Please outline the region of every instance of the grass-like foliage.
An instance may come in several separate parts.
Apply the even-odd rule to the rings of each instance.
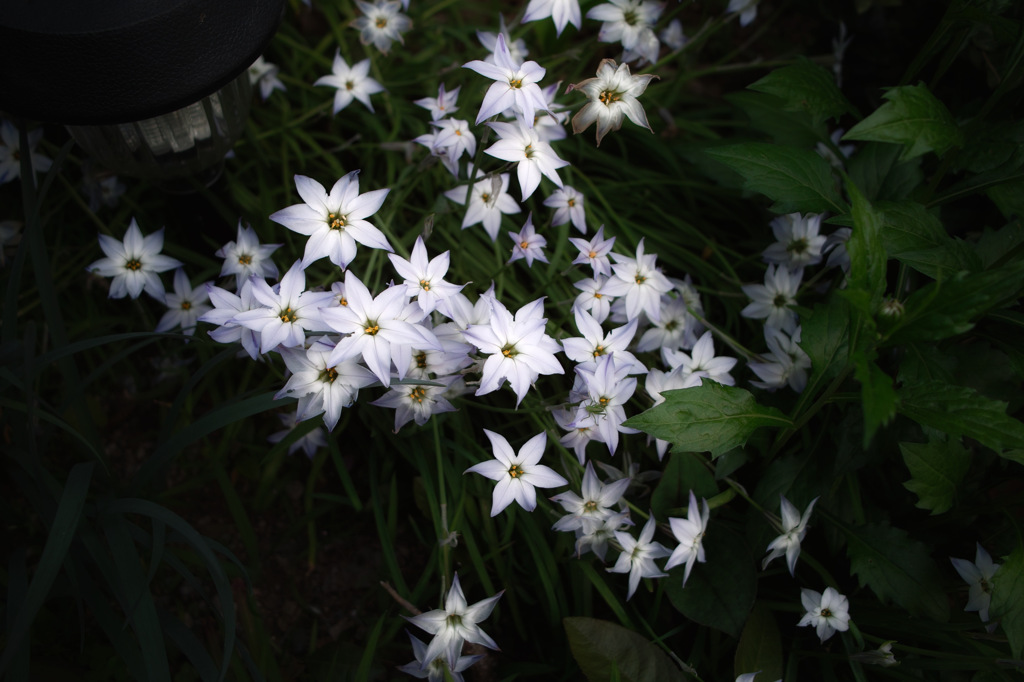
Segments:
[[[252,113],[218,180],[183,193],[99,168],[58,126],[3,117],[0,139],[0,306],[0,507],[5,521],[0,676],[12,680],[591,680],[1012,680],[1024,673],[1024,316],[1019,301],[1024,291],[1024,7],[995,0],[811,2],[601,0],[292,2],[262,59],[252,66]]]

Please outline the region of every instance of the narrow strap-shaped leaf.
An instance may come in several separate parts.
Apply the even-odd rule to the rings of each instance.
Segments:
[[[13,628],[17,614],[21,607],[28,585],[27,577],[26,554],[24,547],[20,547],[12,552],[8,564],[8,591],[6,609],[6,627],[9,633]],[[30,644],[28,640],[22,648],[18,651],[11,663],[8,672],[7,679],[13,682],[25,682],[29,680]]]
[[[32,622],[45,600],[58,573],[73,539],[81,516],[95,463],[90,462],[76,465],[70,472],[59,503],[56,514],[34,576],[19,610],[8,632],[6,647],[0,659],[0,677],[5,672],[27,635]]]
[[[200,641],[177,617],[164,609],[158,609],[161,628],[185,656],[199,674],[203,682],[217,682],[219,675],[217,667]]]
[[[148,500],[127,498],[113,501],[103,507],[102,511],[106,513],[140,514],[162,522],[180,534],[183,538],[204,560],[214,582],[221,609],[221,613],[224,623],[225,639],[220,679],[224,679],[229,669],[236,636],[236,621],[233,594],[230,583],[218,559],[211,548],[210,542],[189,525],[186,521],[166,508]]]
[[[119,600],[126,609],[127,620],[132,626],[140,645],[143,665],[146,671],[146,679],[156,682],[170,682],[169,666],[160,622],[152,596],[148,588],[135,545],[126,527],[129,523],[121,514],[106,514],[101,517],[101,522],[114,563],[118,579],[110,586],[121,593]]]

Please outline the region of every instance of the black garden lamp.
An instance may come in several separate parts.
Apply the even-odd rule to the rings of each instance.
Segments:
[[[0,110],[26,118],[65,125],[76,142],[101,163],[117,173],[169,183],[191,177],[208,184],[220,174],[221,162],[243,130],[252,97],[247,70],[268,44],[281,18],[285,0],[1,0],[0,5]]]

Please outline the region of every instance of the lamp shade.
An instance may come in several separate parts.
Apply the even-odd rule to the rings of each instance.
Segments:
[[[282,15],[285,0],[1,0],[0,5],[0,109],[29,119],[71,125],[105,125],[143,121],[186,107],[214,93],[238,77],[260,55],[274,33]]]

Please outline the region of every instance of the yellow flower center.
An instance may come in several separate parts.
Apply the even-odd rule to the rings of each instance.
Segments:
[[[516,464],[514,464],[509,468],[508,473],[512,478],[516,478],[524,474],[524,472],[520,466]]]
[[[296,312],[290,307],[284,308],[284,310],[280,312],[280,320],[284,323],[292,323],[296,322],[298,318]]]
[[[509,82],[510,87],[518,89],[521,88],[522,84],[522,80],[517,78],[518,79],[511,79]]]
[[[181,304],[181,309],[183,310],[187,310],[191,309],[192,305],[191,302],[187,301],[183,301]]]
[[[345,216],[338,215],[334,213],[329,213],[327,221],[331,230],[342,230],[346,225],[346,220]]]
[[[140,261],[136,259],[131,259],[125,263],[125,267],[129,270],[133,271],[137,271],[141,269],[142,265]]]
[[[599,92],[598,101],[606,105],[608,105],[621,100],[621,94],[614,91],[606,91]]]
[[[338,377],[338,373],[335,367],[330,367],[321,372],[319,378],[321,382],[329,383],[333,383]]]
[[[376,335],[379,331],[379,325],[375,323],[368,323],[366,327],[364,328],[364,332],[369,335]]]
[[[247,254],[243,254],[238,257],[238,263],[241,265],[251,265],[252,261],[252,256]]]
[[[417,386],[412,389],[409,394],[409,398],[414,401],[418,403],[422,403],[426,396],[426,391],[424,388]]]
[[[419,283],[420,283],[421,288],[425,291],[430,291],[430,282],[424,279],[421,279]]]
[[[387,18],[381,17],[376,20],[375,24],[378,29],[384,29],[387,25]]]

